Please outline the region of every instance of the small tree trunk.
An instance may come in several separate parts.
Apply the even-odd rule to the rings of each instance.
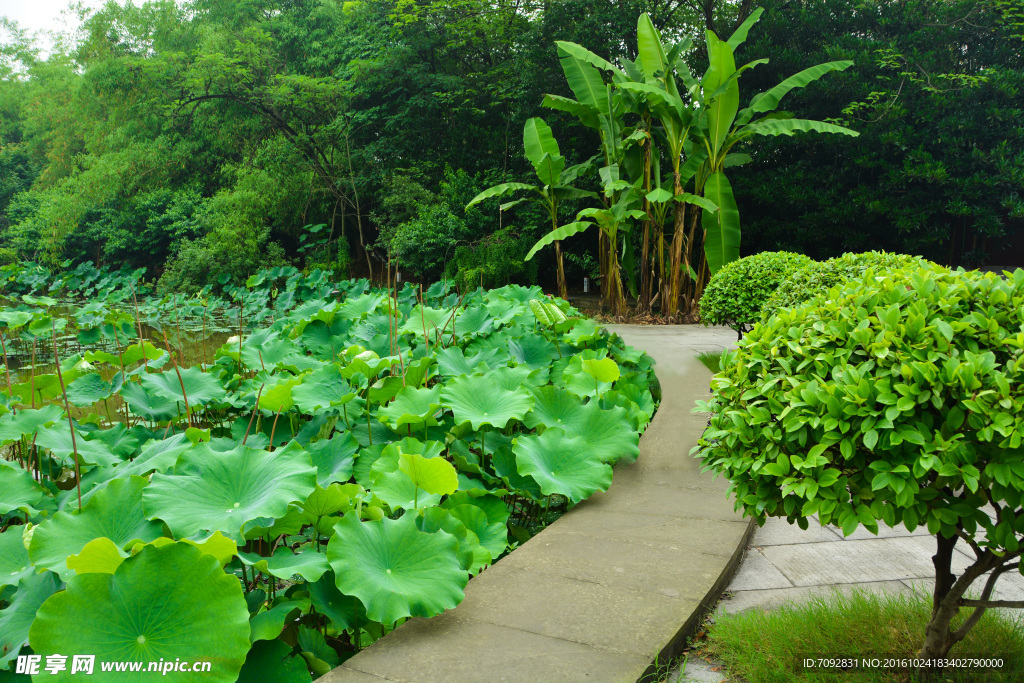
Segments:
[[[649,259],[649,245],[651,222],[651,209],[650,202],[645,196],[643,206],[645,217],[643,227],[641,266],[641,290],[638,305],[639,311],[645,313],[649,311],[652,292],[652,280]],[[649,137],[644,147],[645,195],[651,192],[651,141]]]
[[[554,241],[555,246],[557,263],[557,285],[559,290],[559,294],[562,299],[567,299],[567,293],[563,262],[563,258],[559,240]]]
[[[674,228],[669,275],[670,286],[668,296],[664,302],[663,314],[670,318],[674,318],[678,311],[679,299],[682,285],[681,268],[683,248],[686,237],[685,232],[685,220],[686,204],[681,202],[675,206]],[[677,170],[674,181],[674,194],[680,195],[683,191]]]

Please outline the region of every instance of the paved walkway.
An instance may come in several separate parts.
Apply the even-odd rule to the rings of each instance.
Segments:
[[[830,526],[822,527],[813,521],[806,532],[782,519],[769,518],[764,527],[756,529],[746,550],[739,570],[728,587],[726,596],[717,607],[718,612],[731,613],[751,609],[772,609],[787,603],[798,603],[837,590],[845,593],[855,589],[884,593],[906,593],[916,590],[931,594],[934,572],[931,557],[935,551],[935,539],[922,527],[911,534],[903,528],[891,529],[881,525],[877,536],[861,528],[845,539],[839,529]],[[685,674],[680,675],[678,668],[664,680],[672,683],[718,683],[726,678],[716,664],[692,659],[687,662]],[[1024,577],[1014,571],[999,577],[992,599],[1024,600]],[[952,568],[959,575],[973,560],[970,548],[957,544]],[[980,592],[983,579],[976,586]],[[1013,615],[1020,610],[1008,610]]]
[[[730,329],[692,326],[612,326],[628,342],[654,356],[663,394],[661,408],[640,441],[640,457],[634,465],[617,467],[610,491],[596,494],[468,584],[465,600],[455,609],[430,619],[413,619],[321,679],[325,683],[400,681],[550,683],[589,681],[634,683],[651,670],[653,662],[671,660],[698,624],[703,610],[714,604],[735,569],[751,528],[725,496],[726,482],[699,472],[699,464],[687,454],[706,424],[706,418],[690,413],[695,399],[708,397],[710,374],[695,358],[697,351],[728,347],[736,337]]]

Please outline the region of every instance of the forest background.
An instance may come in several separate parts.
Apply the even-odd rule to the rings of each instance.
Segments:
[[[743,221],[743,255],[782,248],[825,259],[848,251],[880,249],[920,255],[945,264],[970,267],[1024,265],[1024,4],[1018,0],[577,0],[354,0],[162,0],[83,11],[81,28],[44,53],[35,37],[6,20],[0,52],[0,264],[28,259],[57,270],[81,263],[145,269],[162,291],[194,291],[226,272],[239,282],[258,268],[289,264],[333,270],[337,276],[380,276],[390,262],[408,280],[432,281],[445,276],[488,286],[554,282],[551,252],[524,263],[523,257],[551,224],[540,208],[527,203],[500,213],[496,200],[464,210],[476,193],[496,183],[529,180],[534,172],[523,154],[523,122],[540,115],[550,124],[570,164],[585,161],[599,150],[598,134],[568,114],[540,107],[545,94],[571,96],[556,53],[555,40],[575,41],[610,61],[636,57],[636,17],[646,11],[667,40],[691,36],[697,47],[684,57],[695,74],[706,70],[705,29],[728,35],[758,4],[767,10],[737,54],[737,63],[770,57],[740,80],[742,102],[810,65],[852,59],[855,66],[788,95],[786,108],[800,118],[825,120],[855,129],[861,136],[756,137],[743,146],[753,161],[729,172]],[[588,233],[565,240],[570,288],[597,274],[597,238]],[[596,167],[576,185],[598,189]],[[564,223],[587,204],[565,206]]]

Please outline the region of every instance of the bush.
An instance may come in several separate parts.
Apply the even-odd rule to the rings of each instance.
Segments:
[[[974,612],[957,631],[950,630],[950,621],[961,607],[1020,605],[967,600],[963,596],[974,580],[991,571],[982,593],[984,600],[999,574],[1014,567],[1024,548],[1024,433],[1019,416],[1024,410],[1024,270],[1017,270],[1009,280],[991,273],[954,272],[927,263],[881,274],[869,269],[861,280],[850,280],[804,306],[784,309],[753,328],[726,359],[712,385],[714,398],[697,406],[712,413],[710,427],[696,447],[707,468],[727,476],[737,507],[762,524],[767,516],[784,517],[806,529],[809,517],[816,514],[821,524],[837,524],[847,536],[861,526],[876,534],[879,521],[910,530],[924,524],[936,537],[934,606],[920,657],[941,657],[970,630],[981,612]],[[977,558],[955,583],[950,567],[957,539],[963,539]]]
[[[700,301],[700,312],[702,321],[705,325],[720,324],[728,325],[738,332],[740,337],[759,320],[762,306],[775,289],[795,271],[813,263],[809,257],[791,252],[764,252],[734,261],[724,266],[711,279]]]
[[[458,287],[463,291],[475,289],[481,285],[486,288],[496,288],[511,284],[530,285],[535,283],[538,275],[538,263],[534,259],[528,262],[524,259],[535,240],[523,237],[511,228],[504,228],[472,245],[457,247],[454,259],[447,264],[444,277],[455,280]]]
[[[850,279],[860,279],[868,268],[881,272],[902,268],[915,263],[924,262],[920,258],[906,255],[872,251],[863,253],[847,253],[839,257],[822,262],[812,262],[791,274],[768,298],[762,309],[762,316],[769,317],[775,314],[779,308],[796,306],[813,298]]]

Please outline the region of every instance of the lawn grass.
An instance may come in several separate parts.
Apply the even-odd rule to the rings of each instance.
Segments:
[[[712,373],[717,374],[720,370],[721,356],[722,352],[707,351],[703,351],[697,354],[697,359],[709,369]]]
[[[720,614],[707,631],[707,639],[697,646],[697,656],[713,658],[724,665],[722,676],[751,683],[899,682],[916,680],[914,672],[859,668],[843,671],[827,671],[805,668],[801,662],[806,658],[856,657],[859,663],[862,657],[914,657],[924,638],[924,629],[930,615],[930,597],[922,593],[880,595],[859,590],[846,595],[837,593],[813,599],[809,603],[767,611],[751,610],[736,614]],[[964,639],[951,649],[950,657],[1002,657],[1004,661],[1002,670],[989,668],[948,670],[934,677],[932,681],[963,683],[1020,682],[1024,677],[1024,618],[989,611]],[[971,610],[962,610],[958,621],[964,620]]]

